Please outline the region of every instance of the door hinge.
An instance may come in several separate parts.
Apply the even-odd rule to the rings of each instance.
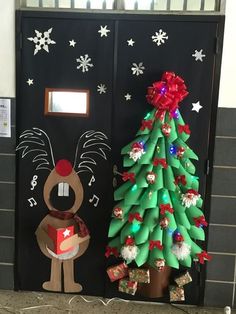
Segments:
[[[219,54],[221,50],[220,39],[218,35],[216,38],[215,36],[215,54]]]
[[[210,162],[208,158],[206,161],[206,166],[205,171],[206,175],[209,175],[210,171]]]

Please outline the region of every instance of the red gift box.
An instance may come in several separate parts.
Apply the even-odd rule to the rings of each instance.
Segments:
[[[74,248],[72,247],[71,247],[66,250],[61,250],[60,247],[61,243],[66,239],[74,235],[74,227],[73,225],[65,228],[61,228],[57,229],[52,226],[48,224],[48,234],[51,239],[52,239],[54,243],[54,247],[53,252],[58,255],[59,254],[60,254],[71,251]]]
[[[125,263],[121,263],[121,264],[114,266],[112,266],[107,269],[107,273],[112,283],[113,282],[117,280],[121,279],[127,276],[128,274],[128,267]]]

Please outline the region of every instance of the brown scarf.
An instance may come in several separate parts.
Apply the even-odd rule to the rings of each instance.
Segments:
[[[77,223],[79,228],[78,235],[83,238],[84,237],[88,235],[89,235],[89,231],[87,227],[83,221],[78,215],[68,212],[64,212],[52,210],[49,213],[50,216],[63,220],[65,220],[74,219],[76,223]]]

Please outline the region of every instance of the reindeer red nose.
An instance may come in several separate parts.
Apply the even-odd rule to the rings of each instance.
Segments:
[[[61,176],[66,176],[70,175],[70,174],[72,171],[72,167],[71,163],[67,160],[66,159],[63,159],[59,160],[56,164],[55,169],[57,173]]]

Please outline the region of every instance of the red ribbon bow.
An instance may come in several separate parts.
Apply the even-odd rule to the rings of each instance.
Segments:
[[[183,185],[186,185],[187,181],[186,183],[186,179],[185,175],[180,175],[176,177],[174,182],[176,185],[180,183]]]
[[[150,131],[152,128],[153,121],[151,120],[142,120],[142,125],[140,129],[143,131],[146,129],[144,128],[148,128]]]
[[[133,173],[123,172],[122,176],[122,180],[125,181],[130,180],[130,182],[135,183],[135,173]]]
[[[162,158],[161,159],[155,158],[154,159],[153,164],[154,166],[158,166],[159,164],[162,165],[163,168],[167,168],[168,166],[167,162],[166,164],[166,159]]]
[[[191,134],[191,132],[189,128],[189,125],[188,124],[184,125],[180,125],[179,123],[178,127],[178,131],[180,134],[184,132],[187,134]]]
[[[213,257],[209,255],[206,251],[201,251],[203,252],[199,253],[196,254],[198,258],[200,264],[204,264],[205,260],[206,260],[210,261],[212,258]]]
[[[107,245],[105,255],[107,258],[111,255],[113,254],[113,255],[117,257],[119,256],[119,252],[118,252],[117,248],[108,246]]]
[[[204,216],[202,215],[203,216],[195,217],[192,219],[194,220],[196,227],[204,226],[207,226],[208,225],[207,221],[206,221]]]
[[[128,219],[129,223],[132,223],[135,218],[136,220],[142,222],[143,220],[143,219],[138,212],[134,212],[136,213],[131,213],[129,214],[129,218]]]
[[[149,243],[149,250],[153,250],[154,248],[158,248],[159,250],[163,250],[163,246],[159,240],[155,241],[156,240],[150,240]]]
[[[168,212],[173,213],[174,211],[174,209],[169,205],[171,204],[160,204],[160,208],[161,210],[160,211],[161,215],[164,215],[167,210]]]
[[[167,111],[171,112],[175,111],[178,107],[178,103],[184,99],[188,94],[184,81],[181,77],[177,76],[172,72],[165,72],[162,76],[161,81],[154,82],[151,87],[148,87],[147,95],[146,97],[148,102],[158,109]]]

